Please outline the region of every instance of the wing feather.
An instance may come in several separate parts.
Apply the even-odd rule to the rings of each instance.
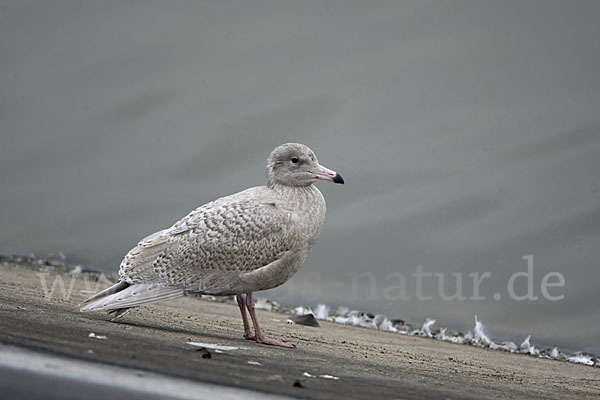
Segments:
[[[243,283],[239,278],[240,274],[251,272],[274,262],[294,245],[294,225],[298,221],[294,211],[279,207],[277,200],[258,193],[248,193],[250,189],[243,192],[214,201],[198,208],[176,223],[170,228],[153,234],[144,239],[128,253],[121,265],[120,274],[125,281],[132,283],[154,283],[164,286],[199,290],[206,293],[226,292]]]

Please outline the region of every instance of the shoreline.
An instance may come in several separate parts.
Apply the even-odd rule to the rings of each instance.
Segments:
[[[0,343],[67,358],[131,369],[137,369],[170,377],[285,396],[322,399],[335,397],[362,398],[375,395],[387,398],[503,398],[511,396],[521,398],[596,398],[600,393],[597,369],[581,365],[519,355],[471,346],[459,346],[446,342],[319,320],[320,328],[286,323],[289,315],[261,310],[257,311],[265,332],[272,337],[284,338],[298,346],[293,350],[261,345],[243,339],[239,310],[232,304],[205,301],[191,296],[138,308],[117,323],[111,321],[106,313],[80,313],[78,304],[88,296],[86,283],[78,273],[63,281],[73,290],[69,299],[57,295],[45,299],[36,270],[4,262],[0,267]],[[234,347],[235,350],[200,349],[187,342]],[[61,276],[50,272],[49,278]]]
[[[521,343],[508,340],[498,341],[492,338],[478,316],[474,314],[475,324],[473,329],[465,332],[448,330],[447,328],[434,326],[436,321],[429,318],[420,326],[409,323],[403,320],[389,320],[385,314],[375,314],[351,309],[341,306],[334,311],[328,306],[324,304],[318,304],[314,310],[309,306],[299,305],[292,306],[280,303],[272,299],[257,297],[255,303],[256,308],[268,311],[273,311],[294,316],[312,314],[316,320],[323,320],[344,325],[349,325],[407,335],[416,336],[457,344],[488,348],[494,350],[579,364],[587,366],[600,368],[600,355],[579,351],[562,351],[556,346],[536,347],[536,343],[532,343],[530,334]],[[105,287],[112,285],[117,275],[111,276],[111,280],[106,280],[106,274],[89,267],[84,269],[80,264],[68,264],[64,255],[60,252],[58,258],[54,257],[44,259],[33,256],[12,256],[0,255],[0,264],[12,263],[43,272],[71,275],[83,274],[85,281],[103,279],[101,284],[96,283],[93,291],[90,285],[86,282],[86,290],[79,291],[89,296],[96,293]],[[234,296],[219,297],[191,293],[187,296],[198,297],[208,301],[231,304],[236,304]],[[55,288],[49,288],[45,282],[43,289],[46,295]]]

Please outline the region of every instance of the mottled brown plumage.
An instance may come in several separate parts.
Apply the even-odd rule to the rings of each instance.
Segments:
[[[219,199],[199,207],[167,229],[155,233],[140,241],[137,246],[128,252],[120,266],[120,282],[87,300],[88,304],[81,310],[116,310],[120,312],[135,306],[180,296],[189,291],[214,295],[239,295],[246,293],[247,297],[238,296],[238,302],[251,301],[251,292],[273,288],[283,284],[300,268],[320,234],[325,218],[326,207],[322,193],[312,184],[319,179],[343,183],[341,176],[319,164],[312,150],[301,144],[288,143],[277,147],[267,160],[267,185],[248,189]],[[256,339],[249,329],[242,306],[246,336]],[[256,322],[255,329],[260,331]]]

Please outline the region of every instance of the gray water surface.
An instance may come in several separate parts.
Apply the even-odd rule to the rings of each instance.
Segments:
[[[84,262],[106,271],[116,271],[122,256],[144,236],[168,226],[202,203],[264,182],[264,162],[272,147],[292,140],[312,146],[322,163],[344,175],[346,186],[319,184],[328,202],[327,221],[320,240],[303,269],[287,284],[266,294],[291,303],[345,305],[418,322],[430,317],[451,328],[471,329],[476,313],[494,335],[519,340],[532,333],[532,341],[600,353],[600,44],[600,1],[250,1],[101,1],[18,1],[0,1],[0,184],[0,252],[66,253],[68,259]],[[512,300],[506,288],[512,274],[527,271],[526,256],[533,255],[533,300]],[[425,273],[443,274],[446,296],[457,291],[454,273],[459,275],[465,300],[445,300],[438,289],[438,275],[423,279],[422,293],[432,299],[418,300],[415,274],[420,266]],[[554,272],[562,274],[565,285],[547,288],[550,295],[563,299],[550,302],[540,291],[545,275]],[[481,283],[477,301],[470,273],[492,274]],[[515,280],[515,293],[523,295],[528,289],[524,276]],[[561,283],[555,273],[546,282]]]

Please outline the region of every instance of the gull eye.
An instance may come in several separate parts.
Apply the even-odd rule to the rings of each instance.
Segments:
[[[291,162],[295,164],[299,162],[299,161],[298,157],[292,157],[291,160]]]

